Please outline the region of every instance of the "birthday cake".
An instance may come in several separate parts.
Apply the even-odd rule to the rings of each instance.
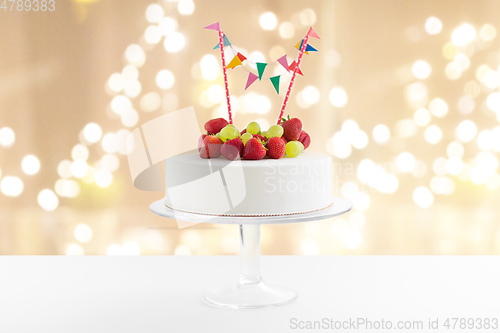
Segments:
[[[218,31],[220,41],[213,49],[220,49],[229,119],[219,118],[209,120],[204,126],[206,133],[198,139],[198,151],[190,152],[167,159],[164,164],[166,192],[165,205],[175,210],[208,215],[249,216],[268,216],[306,213],[324,209],[332,205],[332,172],[331,159],[327,154],[304,152],[310,146],[311,138],[303,129],[301,120],[297,118],[282,118],[296,75],[303,75],[299,67],[303,54],[317,50],[308,44],[308,37],[320,38],[312,28],[296,46],[299,51],[297,59],[289,66],[285,55],[276,61],[287,70],[284,74],[291,73],[290,81],[277,124],[264,131],[257,122],[251,122],[241,132],[233,125],[229,89],[227,81],[227,69],[233,69],[250,60],[232,47],[228,38],[220,29],[220,24],[216,23],[204,28]],[[254,63],[259,75],[249,72],[246,89],[257,79],[261,80],[268,63]],[[230,47],[235,56],[226,67],[223,47]],[[266,79],[270,81],[279,95],[280,74]]]

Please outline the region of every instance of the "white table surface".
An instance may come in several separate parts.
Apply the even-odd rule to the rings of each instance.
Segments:
[[[261,266],[265,282],[293,287],[300,295],[295,302],[281,307],[253,310],[230,310],[213,308],[203,303],[202,295],[208,288],[236,283],[239,270],[239,256],[156,256],[128,257],[30,257],[16,256],[12,257],[0,257],[0,332],[10,333],[25,332],[77,333],[120,332],[173,332],[315,332],[319,330],[307,330],[291,329],[291,318],[303,321],[330,318],[337,320],[364,318],[374,321],[422,320],[427,324],[429,318],[465,317],[479,318],[492,317],[500,318],[500,257],[492,257],[346,256],[262,256]],[[476,330],[456,330],[456,332],[484,332]],[[373,332],[360,328],[357,332]],[[431,332],[426,329],[417,332]]]

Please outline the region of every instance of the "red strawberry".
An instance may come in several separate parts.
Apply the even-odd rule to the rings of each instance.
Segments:
[[[200,150],[200,157],[204,159],[208,159],[209,158],[208,153],[208,149],[207,151],[206,147],[202,147]]]
[[[243,159],[250,160],[259,160],[265,157],[266,155],[266,150],[262,144],[258,139],[254,138],[250,138],[247,142],[244,148],[243,155]]]
[[[206,134],[202,134],[198,141],[198,151],[201,152],[202,148],[205,147],[204,140],[204,139],[207,135]]]
[[[229,123],[223,118],[215,118],[217,119],[212,119],[206,122],[204,126],[204,127],[208,134],[215,134],[220,132],[222,128],[224,128]]]
[[[306,149],[309,147],[309,146],[311,142],[311,138],[310,138],[309,134],[304,131],[303,130],[298,140],[299,141],[303,144],[305,150]]]
[[[240,135],[242,135],[246,133],[246,128],[240,132]]]
[[[287,142],[288,144],[288,141],[283,135],[281,138],[285,144],[285,146]]]
[[[229,160],[235,160],[244,154],[243,153],[244,145],[241,139],[237,138],[233,139],[225,142],[222,146],[220,150],[222,156]]]
[[[285,152],[285,147],[286,145],[283,140],[279,137],[273,137],[268,140],[266,144],[267,152],[267,156],[274,159],[277,159],[282,158]]]
[[[207,135],[204,139],[204,144],[207,150],[208,154],[208,158],[216,158],[221,156],[221,154],[220,149],[223,143],[221,139],[213,135]]]
[[[299,138],[301,134],[302,130],[302,125],[301,121],[297,118],[293,118],[288,120],[287,120],[282,123],[281,124],[284,130],[284,134],[283,136],[289,141],[297,141]]]
[[[259,134],[254,134],[252,135],[254,139],[255,138],[256,138],[263,142],[265,142],[267,139],[263,136]]]

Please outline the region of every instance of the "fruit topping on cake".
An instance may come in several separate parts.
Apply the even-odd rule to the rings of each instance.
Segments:
[[[259,160],[265,157],[266,155],[266,150],[262,142],[255,138],[250,138],[245,145],[243,153],[243,159],[248,160]]]

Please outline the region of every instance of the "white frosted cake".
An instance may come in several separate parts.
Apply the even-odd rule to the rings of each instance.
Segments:
[[[172,157],[164,161],[166,192],[165,205],[175,210],[192,213],[229,216],[265,216],[297,214],[311,212],[327,208],[332,204],[332,175],[331,158],[324,153],[306,152],[295,158],[286,157],[278,159],[244,160],[229,161],[223,158],[211,159],[202,159],[196,151]]]

